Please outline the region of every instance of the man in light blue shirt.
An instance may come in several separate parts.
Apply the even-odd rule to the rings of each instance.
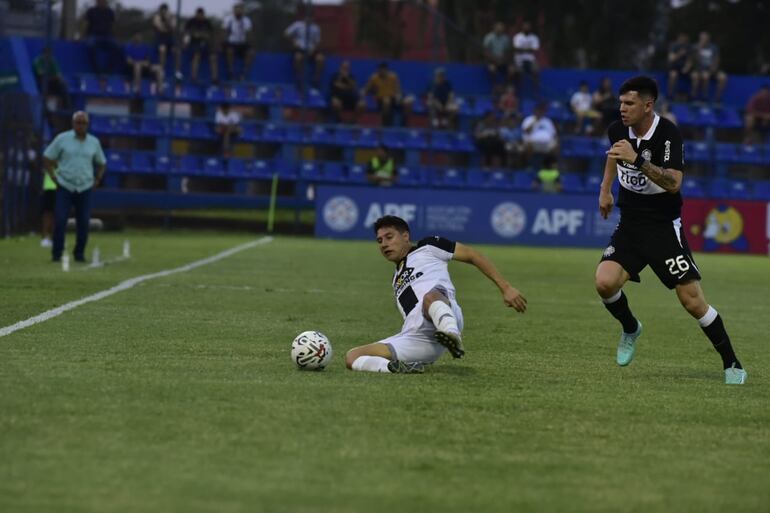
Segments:
[[[55,262],[60,260],[64,247],[65,230],[70,209],[73,205],[75,210],[77,239],[73,254],[76,262],[85,262],[84,252],[88,237],[92,188],[100,183],[105,171],[106,159],[98,139],[88,133],[89,115],[83,111],[77,111],[72,116],[73,129],[59,134],[44,151],[44,163],[45,171],[57,185],[52,258]]]

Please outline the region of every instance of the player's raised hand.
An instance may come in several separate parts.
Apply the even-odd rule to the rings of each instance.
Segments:
[[[637,153],[636,153],[628,140],[623,139],[612,145],[612,147],[605,153],[610,157],[616,160],[621,160],[632,164],[637,159]]]
[[[508,287],[503,294],[504,302],[507,306],[512,307],[521,313],[525,313],[527,306],[527,300],[516,288],[512,287]]]
[[[599,199],[599,203],[600,213],[603,219],[607,219],[612,210],[614,203],[614,197],[611,191],[600,191]]]

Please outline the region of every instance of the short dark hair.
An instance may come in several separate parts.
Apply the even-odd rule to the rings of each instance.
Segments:
[[[375,235],[382,228],[391,227],[402,233],[406,232],[410,232],[410,229],[408,223],[400,217],[389,215],[381,217],[374,223],[374,231]]]
[[[657,100],[658,96],[658,86],[656,80],[650,76],[639,75],[626,80],[621,86],[619,90],[619,94],[622,95],[635,90],[640,96],[645,95],[652,97],[653,101]]]

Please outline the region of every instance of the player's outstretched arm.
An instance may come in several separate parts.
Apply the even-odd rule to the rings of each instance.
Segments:
[[[474,249],[457,241],[455,248],[454,259],[461,262],[469,263],[475,266],[486,276],[497,285],[503,296],[504,303],[508,306],[515,308],[519,312],[525,312],[527,307],[527,299],[503,277],[491,260],[481,253]]]
[[[608,156],[605,165],[603,180],[600,186],[599,201],[600,215],[601,213],[602,218],[607,219],[614,205],[614,198],[611,191],[613,183],[617,175],[617,165],[616,160]]]

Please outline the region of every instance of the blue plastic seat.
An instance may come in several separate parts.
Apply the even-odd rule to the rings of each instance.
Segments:
[[[453,132],[445,131],[440,131],[436,130],[431,133],[431,147],[436,150],[443,151],[454,151],[454,141]]]
[[[326,145],[335,143],[334,131],[329,127],[322,125],[315,125],[312,129],[309,135],[308,142],[318,145]]]
[[[689,104],[679,103],[672,103],[669,108],[676,118],[679,125],[686,126],[695,125],[695,116],[691,107]]]
[[[303,101],[300,92],[292,85],[286,85],[276,90],[276,94],[281,105],[292,107],[298,107],[302,105]]]
[[[280,159],[275,159],[272,163],[273,172],[277,173],[281,180],[296,180],[298,177],[298,172],[296,164],[292,161]]]
[[[321,92],[314,88],[311,88],[307,94],[307,102],[310,107],[320,109],[326,108],[327,104],[325,99]]]
[[[682,182],[681,188],[681,192],[684,197],[697,198],[702,198],[706,197],[706,191],[701,181],[695,178],[689,177],[685,177]]]
[[[471,168],[466,171],[466,183],[468,187],[473,188],[481,188],[485,186],[485,182],[487,173],[480,169],[475,168]]]
[[[582,178],[579,174],[573,173],[560,173],[560,180],[563,192],[570,193],[582,193],[585,189]]]
[[[299,173],[300,178],[309,181],[316,181],[321,180],[322,176],[320,166],[316,162],[310,161],[305,161],[300,164]]]
[[[103,116],[91,115],[90,118],[90,131],[97,135],[106,134],[112,134],[113,126],[109,118]]]
[[[764,157],[762,147],[757,145],[748,145],[742,144],[737,147],[735,162],[740,164],[755,165],[763,165]]]
[[[242,159],[236,158],[230,158],[227,162],[227,175],[234,177],[243,177],[247,176],[246,165],[246,161]]]
[[[273,177],[273,172],[272,165],[266,160],[259,159],[254,161],[253,160],[253,165],[246,167],[250,172],[250,176],[254,178],[258,178],[269,179]]]
[[[358,134],[358,129],[352,127],[344,126],[338,126],[334,132],[334,144],[341,146],[348,147],[352,147],[356,146],[357,142]]]
[[[367,171],[365,166],[359,164],[355,164],[348,167],[348,182],[361,184],[368,183]]]
[[[111,118],[112,128],[112,133],[116,135],[127,136],[133,136],[138,132],[133,119],[125,116],[118,117]]]
[[[491,97],[485,96],[475,98],[473,106],[473,116],[481,116],[485,114],[494,108],[494,105]]]
[[[190,138],[191,136],[193,122],[189,119],[174,119],[172,123],[172,136],[176,138]]]
[[[170,172],[173,166],[172,160],[169,156],[165,155],[157,155],[155,159],[155,164],[154,168],[156,173],[166,174]]]
[[[240,104],[250,104],[255,103],[255,92],[253,87],[247,84],[234,84],[225,90],[225,97],[230,102]]]
[[[257,88],[255,92],[255,97],[254,99],[255,103],[265,105],[274,105],[279,103],[276,93],[276,89],[273,87],[264,85]]]
[[[115,172],[120,173],[128,171],[127,157],[125,153],[114,151],[110,151],[107,156],[107,161],[106,168],[111,172]]]
[[[770,181],[758,181],[754,182],[753,193],[754,198],[758,200],[765,201],[770,201]]]
[[[402,149],[405,147],[406,137],[406,132],[402,130],[395,129],[382,130],[382,143],[387,147],[393,149]]]
[[[260,140],[267,142],[276,143],[280,143],[286,140],[283,129],[277,125],[270,123],[264,125],[261,135],[259,136]]]
[[[83,94],[89,96],[99,96],[103,94],[103,83],[97,77],[93,76],[82,76],[80,79],[79,91]]]
[[[748,186],[745,182],[738,180],[734,180],[727,178],[717,178],[711,181],[709,189],[709,194],[712,198],[731,199],[739,199],[743,200],[748,199],[752,196]]]
[[[178,166],[171,169],[172,173],[187,175],[200,175],[202,171],[200,158],[195,155],[183,155],[178,163]]]
[[[484,185],[487,188],[498,190],[504,190],[511,189],[513,185],[510,172],[503,170],[493,170],[486,172],[488,173]]]
[[[436,169],[432,169],[430,175],[430,185],[436,187],[459,188],[465,187],[466,183],[465,173],[461,169],[451,168],[444,169],[438,168]]]
[[[261,140],[261,133],[262,126],[254,122],[245,122],[241,124],[242,130],[239,139],[246,142],[256,142]]]
[[[425,173],[421,168],[415,167],[402,166],[398,168],[398,174],[397,183],[402,185],[411,186],[420,186],[426,183]]]
[[[187,83],[182,83],[174,91],[174,96],[178,99],[193,102],[202,102],[206,97],[205,93],[202,87],[198,85]]]
[[[734,129],[743,128],[743,120],[737,110],[730,107],[723,107],[721,108],[715,108],[714,111],[717,128]]]
[[[698,107],[693,107],[693,114],[692,124],[697,127],[715,127],[717,124],[717,117],[713,109],[708,106],[702,106]]]
[[[205,91],[205,101],[212,103],[220,103],[224,102],[226,98],[223,90],[219,86],[213,85],[208,87]]]
[[[204,120],[195,120],[191,122],[190,137],[198,139],[211,139],[215,136],[212,128],[209,122]]]
[[[123,77],[117,76],[111,76],[107,79],[103,93],[107,96],[124,98],[132,95],[131,87],[127,81]]]
[[[430,146],[425,133],[419,130],[411,129],[406,134],[404,146],[407,149],[420,150],[424,150],[429,148]]]
[[[131,171],[137,173],[150,173],[154,170],[154,166],[152,161],[152,157],[150,153],[134,151],[131,155]]]
[[[139,125],[139,132],[142,136],[151,137],[156,137],[165,135],[167,130],[167,122],[158,118],[143,118]]]
[[[527,171],[521,170],[513,172],[512,182],[512,186],[514,190],[524,191],[528,191],[532,190],[533,178],[532,174]]]
[[[685,141],[685,162],[689,161],[696,162],[711,162],[712,158],[711,149],[708,143],[701,141]]]
[[[603,155],[605,150],[600,146],[600,139],[584,136],[566,136],[561,138],[561,156],[567,158],[591,158]]]
[[[323,164],[322,171],[322,177],[324,182],[340,183],[346,181],[345,168],[343,164],[339,162],[327,162]]]
[[[206,176],[223,176],[225,173],[224,166],[222,162],[219,158],[209,157],[204,160],[203,167],[203,174]]]
[[[305,142],[305,126],[296,124],[288,124],[284,126],[284,137],[283,141],[288,143],[301,144]]]
[[[378,131],[370,128],[363,128],[360,132],[358,138],[356,142],[359,147],[373,148],[378,146],[380,142],[380,137]]]

